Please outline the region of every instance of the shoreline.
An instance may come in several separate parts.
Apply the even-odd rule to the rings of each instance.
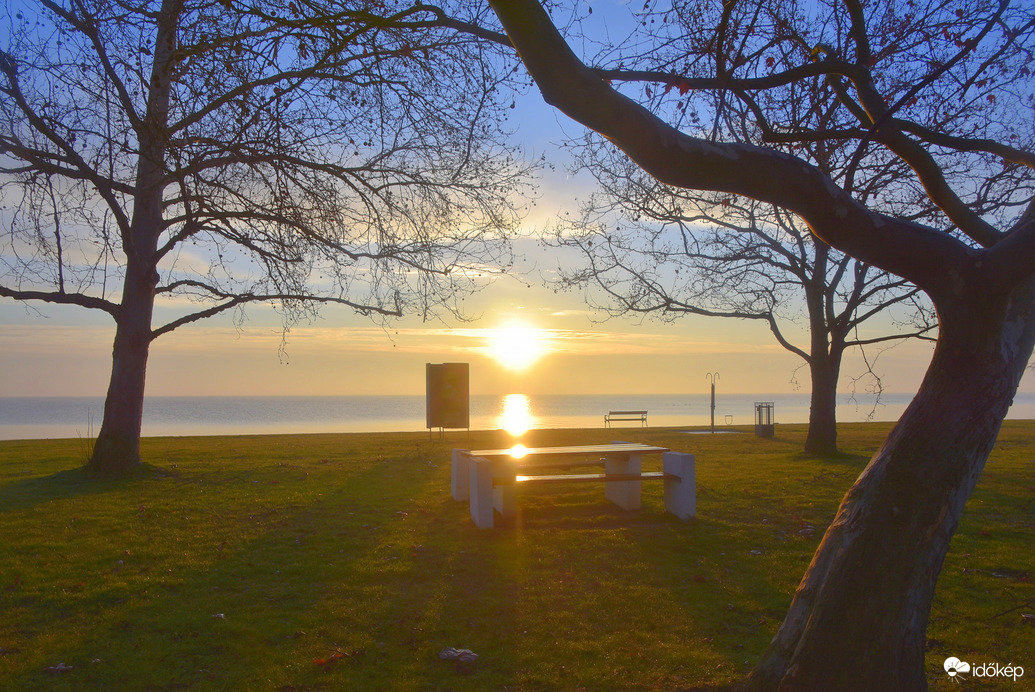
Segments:
[[[404,430],[253,432],[241,432],[202,434],[141,435],[141,443],[198,440],[200,444],[218,439],[291,438],[368,437],[379,436],[388,439],[402,439],[415,436],[426,442],[463,443],[471,437],[499,436],[518,442],[541,435],[582,433],[595,436],[604,433],[614,436],[638,434],[686,435],[689,441],[714,435],[723,438],[730,434],[754,436],[753,425],[717,426],[713,434],[709,426],[665,426],[613,428],[595,427],[546,427],[532,429],[521,435],[513,435],[500,428],[446,429],[443,437],[438,430]],[[0,438],[0,445],[30,444],[34,443],[57,444],[74,443],[84,445],[91,443],[95,437],[74,437],[32,438]],[[890,429],[897,421],[857,421],[838,423],[839,432],[860,431],[884,426]],[[808,422],[775,423],[777,433],[782,430],[790,434],[800,434],[807,430]],[[1035,418],[1004,419],[1003,429],[1035,426]]]
[[[148,397],[144,404],[142,437],[223,436],[227,435],[398,432],[427,432],[425,395],[385,396],[247,397]],[[710,428],[712,416],[709,395],[508,395],[474,395],[469,398],[470,427],[474,430],[600,428],[608,410],[647,410],[649,427]],[[103,417],[103,397],[0,397],[0,440],[94,438]],[[753,425],[757,402],[773,402],[776,424],[806,424],[811,410],[808,392],[780,394],[717,394],[714,413],[715,428]],[[898,421],[914,395],[910,393],[884,394],[878,403],[874,396],[840,394],[836,414],[839,423]],[[1006,419],[1035,419],[1035,394],[1019,394]]]

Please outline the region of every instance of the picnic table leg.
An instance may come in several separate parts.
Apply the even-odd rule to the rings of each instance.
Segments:
[[[477,527],[481,529],[493,528],[494,523],[494,510],[492,476],[492,465],[490,461],[481,457],[470,458],[470,511],[472,519]]]
[[[605,483],[605,497],[623,509],[633,510],[641,508],[641,481],[616,481]],[[640,474],[642,465],[642,459],[641,455],[617,454],[610,454],[605,457],[605,474]]]
[[[673,452],[664,452],[663,457],[663,469],[666,474],[670,474],[677,477],[676,479],[665,479],[664,484],[664,498],[666,510],[672,513],[681,519],[686,520],[696,515],[696,492],[695,459],[693,454]]]
[[[465,501],[469,499],[470,491],[470,475],[468,450],[454,449],[452,451],[451,476],[451,491],[453,499],[459,501]]]
[[[500,514],[502,518],[506,519],[516,515],[517,502],[516,495],[516,484],[509,484],[493,487],[493,493],[494,507]]]

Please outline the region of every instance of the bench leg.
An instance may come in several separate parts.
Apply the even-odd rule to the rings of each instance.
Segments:
[[[451,493],[454,500],[461,501],[468,501],[470,494],[470,482],[469,457],[466,452],[468,450],[452,449],[451,477]]]
[[[477,527],[481,529],[493,528],[494,523],[494,511],[492,473],[492,463],[483,457],[470,458],[470,511],[472,519]]]
[[[510,518],[516,515],[517,506],[516,491],[516,484],[509,484],[493,487],[493,493],[494,507],[504,519]]]
[[[664,498],[666,510],[684,520],[696,516],[696,491],[695,458],[693,454],[673,452],[664,452],[663,457],[663,469],[666,474],[670,474],[677,477],[676,479],[665,479],[664,484]]]
[[[605,483],[605,497],[623,509],[634,510],[641,508],[641,481],[617,481]],[[642,459],[640,455],[607,455],[605,459],[605,474],[637,474],[641,473]]]

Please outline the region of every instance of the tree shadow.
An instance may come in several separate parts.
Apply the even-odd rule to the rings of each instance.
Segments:
[[[262,475],[270,491],[226,497],[257,502],[211,506],[212,517],[194,524],[210,485],[185,484],[182,497],[118,542],[118,567],[84,574],[85,588],[53,596],[68,603],[66,626],[80,633],[45,655],[74,666],[67,679],[86,688],[118,680],[130,686],[240,688],[268,678],[269,689],[449,689],[500,689],[501,680],[525,689],[644,687],[719,692],[764,648],[755,641],[769,639],[788,596],[770,577],[765,558],[732,549],[731,522],[699,518],[685,523],[664,512],[660,484],[645,484],[643,510],[625,511],[604,500],[602,486],[533,493],[519,499],[520,517],[491,531],[480,531],[469,519],[467,506],[449,496],[448,464],[392,458],[360,470],[315,465],[279,471],[297,478],[285,491],[285,476]],[[135,479],[98,479],[81,470],[65,471],[2,489],[2,498],[30,504],[129,487],[165,471],[150,466]],[[476,665],[462,670],[439,657],[445,647],[468,648],[480,655]],[[224,473],[218,483],[243,487],[254,478]],[[714,516],[716,499],[700,494],[701,517]],[[45,684],[42,662],[21,679]],[[35,634],[19,646],[28,657]]]
[[[739,679],[746,675],[781,621],[797,581],[797,574],[784,584],[771,567],[772,560],[801,562],[811,554],[813,543],[793,536],[780,542],[771,535],[775,529],[768,525],[762,529],[770,538],[760,543],[755,526],[743,532],[725,518],[709,519],[712,500],[699,493],[698,517],[683,522],[665,512],[659,492],[649,493],[645,483],[642,509],[622,510],[590,490],[566,489],[537,490],[518,499],[518,514],[493,530],[502,537],[510,535],[514,543],[557,543],[568,546],[572,554],[585,553],[579,560],[595,560],[585,554],[613,549],[615,574],[628,573],[631,578],[602,586],[593,582],[597,577],[580,569],[577,561],[569,564],[558,561],[557,568],[571,570],[574,575],[562,588],[581,588],[586,592],[611,591],[606,597],[583,598],[615,612],[618,623],[622,612],[641,618],[642,614],[624,604],[636,601],[645,588],[654,590],[650,598],[670,629],[664,637],[695,643],[678,661],[665,652],[633,647],[622,652],[628,656],[657,656],[657,668],[671,671],[673,679],[700,680],[687,688],[667,681],[666,686],[691,692],[724,692],[733,688],[724,683],[707,684],[699,670],[725,671],[718,676]],[[650,641],[653,623],[635,618],[624,633],[628,641]]]
[[[828,455],[810,454],[803,451],[793,456],[794,461],[812,461],[856,468],[861,471],[871,459],[873,455],[855,454],[841,451]]]
[[[0,486],[0,511],[24,510],[53,501],[69,499],[81,496],[121,490],[141,482],[175,475],[174,473],[149,464],[145,464],[124,475],[117,476],[101,475],[91,472],[85,466],[61,471],[48,475],[29,478]]]
[[[282,684],[258,685],[269,689],[321,689],[353,671],[363,674],[398,665],[410,652],[382,651],[380,641],[403,619],[415,596],[400,597],[375,581],[411,580],[421,585],[428,580],[425,551],[416,551],[396,527],[419,524],[422,515],[408,511],[408,496],[421,497],[433,477],[430,472],[412,483],[395,483],[393,467],[428,468],[420,461],[391,461],[346,474],[334,484],[321,485],[318,495],[299,479],[290,493],[273,494],[289,481],[265,477],[272,493],[249,491],[243,499],[264,498],[258,503],[236,501],[209,508],[213,516],[197,520],[207,483],[184,484],[189,501],[162,508],[162,521],[144,522],[118,534],[118,566],[98,571],[76,563],[72,577],[82,582],[51,597],[74,603],[61,616],[70,634],[46,656],[72,665],[56,689],[244,689],[258,684],[250,676],[261,670]],[[133,479],[104,479],[77,469],[26,481],[5,495],[26,505],[125,488],[166,472],[151,466]],[[45,645],[45,631],[59,623],[23,617],[19,658],[33,656]],[[54,681],[40,664],[20,671],[26,688],[41,689]],[[218,482],[247,488],[242,479],[223,477]],[[27,609],[47,606],[25,598]],[[289,468],[282,473],[297,478],[300,470]],[[330,662],[326,667],[314,665],[319,658]],[[281,665],[270,669],[271,658]]]

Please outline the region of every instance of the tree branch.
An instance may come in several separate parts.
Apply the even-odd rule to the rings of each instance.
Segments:
[[[613,88],[574,55],[536,0],[489,0],[546,100],[579,122],[609,138],[646,171],[663,182],[680,187],[731,192],[758,199],[794,211],[808,223],[813,232],[829,244],[861,260],[910,279],[933,294],[943,295],[953,290],[952,280],[947,278],[945,268],[969,264],[970,252],[962,243],[939,231],[872,212],[814,167],[791,155],[745,144],[709,142],[683,134]]]
[[[247,293],[237,294],[229,294],[202,282],[193,280],[183,280],[155,289],[159,293],[169,293],[182,288],[192,288],[200,290],[224,301],[218,305],[181,317],[153,330],[151,334],[151,341],[186,324],[205,319],[245,304],[261,302],[283,302],[296,301],[310,303],[334,304],[346,306],[363,315],[376,314],[393,317],[402,317],[402,310],[398,305],[390,309],[378,306],[360,304],[343,298],[305,294],[282,293],[260,294]]]
[[[120,312],[120,306],[105,299],[78,293],[68,293],[61,291],[55,291],[51,292],[13,289],[0,284],[0,296],[22,301],[36,300],[55,304],[74,305],[86,308],[100,310],[105,312],[117,319]]]
[[[975,38],[968,39],[953,58],[933,70],[911,88],[892,105],[888,106],[876,88],[867,68],[863,68],[863,77],[853,81],[870,119],[868,135],[863,139],[849,167],[848,179],[851,179],[869,141],[876,139],[884,144],[912,167],[932,200],[938,205],[963,233],[985,247],[993,246],[1003,235],[962,201],[948,183],[942,170],[928,151],[911,140],[898,130],[884,126],[893,123],[892,116],[924,88],[930,85],[976,48],[1002,15],[1008,5],[1008,0],[1000,0],[999,8]],[[853,0],[849,0],[853,26],[852,33],[856,40],[865,40],[865,26],[860,5]]]

